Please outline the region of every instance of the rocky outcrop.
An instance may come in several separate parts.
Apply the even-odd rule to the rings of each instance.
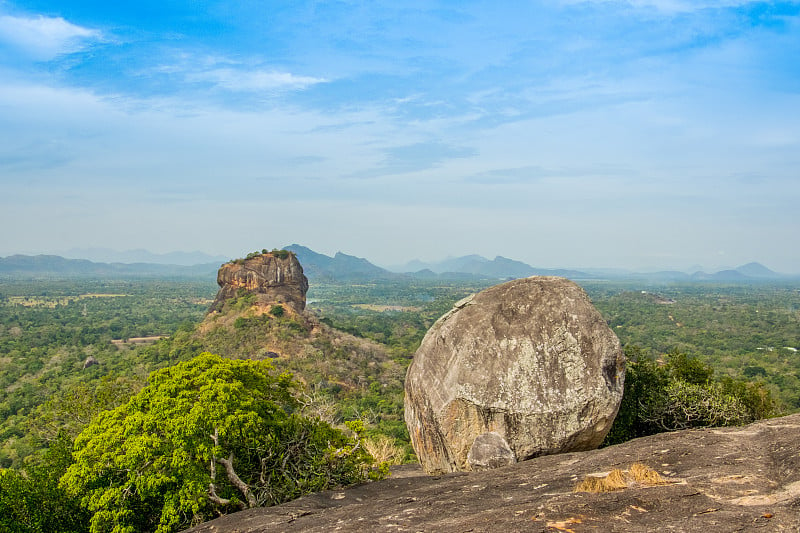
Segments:
[[[468,532],[643,532],[654,531],[696,533],[746,531],[800,531],[800,414],[761,421],[746,427],[688,430],[642,438],[598,450],[541,457],[510,466],[481,472],[459,473],[435,477],[426,476],[416,465],[402,466],[388,479],[343,490],[318,493],[271,508],[252,509],[221,517],[191,529],[192,533],[351,532],[377,531],[457,533]],[[632,483],[627,487],[604,493],[574,492],[576,485],[588,475],[600,476],[616,468],[626,469],[638,461],[658,471],[667,483],[652,485]]]
[[[405,385],[405,417],[414,448],[423,468],[431,474],[496,467],[542,455],[596,448],[602,442],[616,415],[623,392],[624,360],[619,341],[580,287],[565,278],[531,277],[498,285],[462,301],[433,325],[424,338],[407,373]]]
[[[240,296],[242,291],[256,296],[256,303],[261,305],[278,304],[285,304],[299,312],[305,308],[308,281],[295,255],[289,252],[274,252],[260,254],[224,264],[218,271],[217,282],[220,288],[210,310],[220,310],[226,300]]]

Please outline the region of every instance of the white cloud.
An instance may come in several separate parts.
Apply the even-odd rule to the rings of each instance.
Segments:
[[[60,17],[46,17],[41,15],[34,17],[22,17],[7,15],[1,15],[0,20],[0,41],[10,44],[25,54],[38,60],[48,60],[63,54],[75,52],[84,47],[88,41],[101,39],[101,32],[73,24]]]
[[[327,79],[307,76],[300,76],[290,73],[271,70],[241,70],[230,68],[219,68],[191,74],[186,77],[191,81],[209,82],[217,86],[228,90],[240,92],[249,92],[283,90],[300,90],[319,83],[327,83]]]
[[[721,8],[751,4],[756,2],[756,0],[628,0],[625,3],[637,8],[655,8],[660,11],[668,13],[697,11],[709,8]],[[610,3],[619,4],[619,0],[561,0],[561,4]]]

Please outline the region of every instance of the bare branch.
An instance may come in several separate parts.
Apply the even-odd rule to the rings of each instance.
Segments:
[[[233,455],[232,453],[228,459],[221,458],[216,460],[225,467],[227,476],[229,480],[246,498],[250,508],[259,506],[256,499],[253,495],[248,485],[242,481],[236,473],[233,466]]]
[[[232,502],[228,499],[225,499],[220,497],[216,494],[215,487],[212,482],[209,486],[208,492],[209,500],[214,503],[223,506],[228,505]],[[242,509],[247,508],[244,504],[240,502]]]

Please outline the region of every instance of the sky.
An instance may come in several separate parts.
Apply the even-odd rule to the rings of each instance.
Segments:
[[[538,267],[713,268],[758,261],[779,272],[800,273],[800,2],[682,0],[292,1],[141,0],[134,2],[50,0],[0,1],[0,256],[57,252],[74,248],[147,249],[155,253],[195,250],[237,258],[251,251],[298,243],[328,255],[340,250],[384,266],[470,254],[510,257]]]

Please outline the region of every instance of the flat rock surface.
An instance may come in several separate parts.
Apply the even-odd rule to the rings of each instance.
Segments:
[[[599,450],[545,456],[490,471],[427,476],[417,465],[400,466],[391,478],[342,490],[317,493],[276,507],[254,509],[225,516],[190,529],[195,533],[247,533],[271,531],[321,532],[340,531],[457,532],[656,531],[704,532],[763,531],[800,531],[800,413],[736,428],[690,430],[647,437]],[[638,461],[658,471],[670,483],[656,486],[632,485],[625,489],[604,493],[575,493],[574,486],[587,475],[604,473],[616,468],[625,469]]]

